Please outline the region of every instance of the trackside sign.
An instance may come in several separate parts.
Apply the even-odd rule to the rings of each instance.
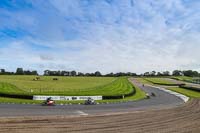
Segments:
[[[45,100],[50,97],[54,100],[64,100],[62,101],[69,100],[87,100],[89,97],[95,100],[102,100],[102,96],[45,96],[35,95],[34,97],[33,95],[33,100]]]

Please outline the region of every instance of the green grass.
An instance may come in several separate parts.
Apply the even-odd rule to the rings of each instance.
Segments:
[[[138,81],[143,84],[153,84],[153,83],[148,81],[143,78],[137,78]]]
[[[33,81],[33,79],[37,76],[30,76],[12,75],[1,75],[0,78],[0,82],[3,82],[10,83],[25,91],[30,92],[30,89],[37,92],[44,91],[51,91],[55,90],[59,91],[72,90],[77,90],[91,88],[98,86],[104,85],[109,83],[115,80],[117,78],[107,77],[67,77],[61,76],[63,77],[56,77],[56,78],[60,79],[56,81],[51,80],[56,76],[40,76],[40,80],[38,81]]]
[[[41,76],[41,80],[39,81],[35,81],[31,80],[36,77],[34,76],[0,76],[0,93],[13,94],[21,94],[32,95],[36,94],[41,95],[41,94],[46,95],[77,95],[75,96],[82,95],[101,95],[106,96],[123,95],[132,92],[134,88],[136,93],[132,96],[127,97],[123,99],[112,100],[106,100],[96,101],[100,103],[109,102],[129,101],[142,99],[146,97],[144,92],[139,89],[140,88],[135,87],[130,83],[126,77],[115,78],[107,77],[58,77],[59,79],[58,81],[54,81],[51,79],[55,77],[53,77]],[[23,99],[13,98],[0,97],[0,102],[3,103],[42,103],[42,101],[30,100]],[[58,103],[81,103],[84,101],[55,101]],[[42,88],[47,88],[40,91],[36,91],[41,89]],[[32,89],[33,91],[32,93],[28,90]],[[35,87],[39,87],[39,88],[35,88]],[[63,87],[62,89],[59,87]],[[54,88],[53,90],[51,89]]]
[[[174,76],[170,78],[174,79],[187,82],[191,83],[200,84],[200,77],[194,77],[180,76]]]
[[[25,91],[21,90],[14,85],[7,83],[1,83],[0,81],[0,92],[4,92],[8,94],[14,94],[25,93],[23,92]]]
[[[134,101],[144,99],[146,97],[145,92],[136,87],[135,88],[136,93],[132,96],[124,98],[125,99],[107,100],[99,100],[96,102],[101,103],[108,103],[119,102]],[[32,104],[40,104],[44,101],[34,100],[28,100],[24,99],[12,98],[0,97],[0,103],[16,103],[23,104],[21,103]],[[70,103],[75,104],[82,103],[85,101],[56,101],[57,104],[63,103],[61,104],[68,104]]]
[[[172,76],[172,78],[183,81],[192,81],[193,78],[192,77],[182,76]]]
[[[132,84],[128,81],[126,77],[119,78],[97,77],[59,77],[59,81],[53,81],[52,78],[54,77],[41,77],[41,81],[33,81],[31,80],[35,77],[31,76],[0,76],[0,93],[15,94],[37,95],[69,95],[67,96],[74,95],[78,95],[76,96],[85,95],[101,95],[106,96],[123,95],[132,92],[133,88]],[[30,90],[34,90],[31,93]],[[39,88],[34,88],[37,87]]]
[[[150,82],[154,84],[167,85],[177,85],[175,83],[171,82],[168,80],[164,78],[144,78],[145,80]]]
[[[167,88],[171,90],[182,94],[192,98],[200,98],[200,92],[195,91],[186,89],[184,88],[180,88],[177,87],[173,88]]]

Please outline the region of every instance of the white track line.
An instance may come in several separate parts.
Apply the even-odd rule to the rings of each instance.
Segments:
[[[87,116],[88,114],[80,110],[76,111],[76,113],[78,113],[80,115]]]
[[[184,95],[170,90],[163,88],[155,86],[149,85],[147,86],[153,87],[166,92],[170,94],[174,95],[180,98],[185,102],[187,102],[189,99],[190,98]]]

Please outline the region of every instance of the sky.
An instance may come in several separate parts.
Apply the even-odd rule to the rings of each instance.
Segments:
[[[148,71],[163,71],[167,70],[171,71],[176,69],[183,70],[191,69],[200,71],[200,0],[0,0],[0,68],[4,68],[8,71],[15,71],[17,67],[23,67],[24,69],[37,70],[41,73],[46,69],[53,70],[74,70],[84,72],[90,72],[101,71],[102,73],[115,72],[129,72],[142,73]]]

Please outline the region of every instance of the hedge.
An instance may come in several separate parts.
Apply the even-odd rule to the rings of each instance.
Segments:
[[[132,91],[133,92],[131,92],[127,94],[122,95],[110,96],[103,96],[103,98],[104,100],[109,99],[123,99],[123,98],[131,96],[135,94],[135,91],[136,93],[134,86]]]
[[[0,93],[0,96],[3,97],[13,98],[26,99],[33,99],[33,96],[31,95],[15,94],[12,94]]]

